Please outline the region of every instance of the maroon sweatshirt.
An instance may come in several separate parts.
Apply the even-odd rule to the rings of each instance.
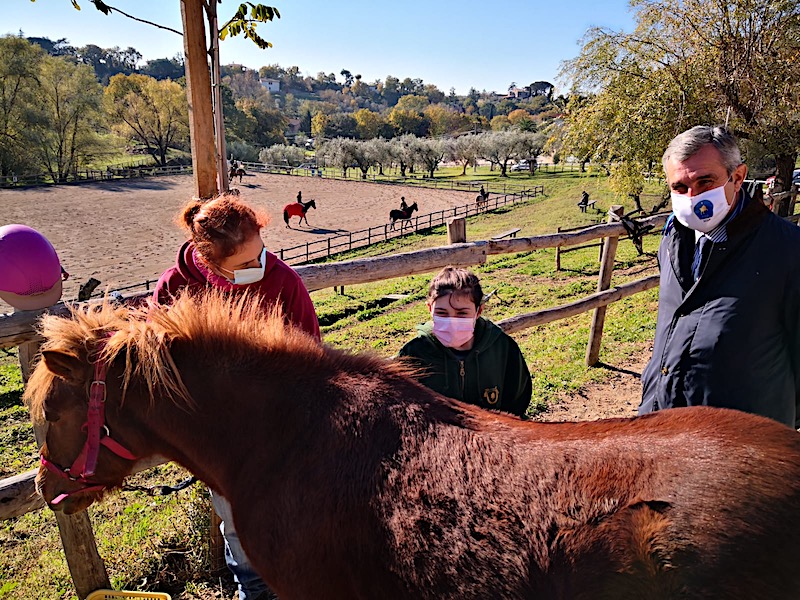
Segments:
[[[179,291],[185,288],[198,291],[211,287],[221,288],[235,294],[247,291],[256,292],[260,297],[266,311],[276,303],[279,304],[288,322],[300,328],[317,339],[321,339],[315,308],[301,279],[293,269],[273,254],[267,251],[264,277],[258,282],[242,286],[233,285],[228,280],[213,273],[197,258],[197,252],[192,242],[186,242],[177,253],[176,264],[161,275],[153,294],[153,302],[160,304],[170,304]]]

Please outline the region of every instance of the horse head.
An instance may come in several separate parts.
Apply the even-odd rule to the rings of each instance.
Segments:
[[[140,365],[139,356],[154,355],[147,347],[154,336],[140,335],[147,327],[145,312],[105,303],[85,311],[75,307],[70,318],[48,316],[43,319],[42,333],[45,338],[41,360],[34,371],[25,391],[25,399],[35,423],[47,426],[44,442],[40,451],[41,463],[36,480],[37,490],[51,508],[69,514],[82,510],[101,498],[106,490],[120,485],[139,459],[152,456],[146,437],[130,427],[141,421],[140,414],[146,412],[149,402],[136,402],[135,398],[153,398],[152,369]],[[132,375],[143,370],[150,376],[143,391]],[[164,347],[163,341],[156,346]]]
[[[306,210],[309,208],[317,209],[314,199],[311,199],[306,205]]]
[[[43,333],[47,340],[42,352],[42,359],[36,368],[26,388],[25,397],[35,423],[46,425],[45,441],[41,449],[41,463],[36,482],[37,489],[51,508],[70,514],[82,510],[102,497],[104,491],[119,485],[136,462],[136,456],[130,449],[129,440],[117,437],[114,424],[119,418],[115,387],[107,376],[112,358],[112,334],[101,322],[119,311],[107,304],[80,322],[89,327],[78,327],[78,321],[49,316],[44,319]]]

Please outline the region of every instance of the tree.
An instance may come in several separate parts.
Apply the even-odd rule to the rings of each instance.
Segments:
[[[666,142],[679,132],[699,123],[726,123],[741,139],[761,142],[775,157],[780,175],[789,182],[800,144],[800,66],[798,59],[800,28],[800,4],[789,0],[737,0],[726,3],[708,3],[697,0],[637,0],[636,29],[631,33],[592,28],[578,58],[568,63],[565,70],[584,90],[598,92],[585,108],[572,116],[569,126],[579,128],[586,136],[605,143],[601,154],[609,159],[638,161],[640,168],[658,160]],[[612,139],[603,141],[601,131],[612,133]],[[657,141],[659,152],[651,147]],[[778,211],[786,213],[785,204]]]
[[[356,122],[356,131],[359,139],[366,140],[378,137],[380,134],[382,126],[385,123],[380,114],[373,112],[368,109],[361,109],[354,114]]]
[[[246,116],[247,127],[243,136],[246,141],[261,146],[270,146],[276,144],[285,144],[286,140],[284,135],[287,125],[287,119],[280,110],[275,107],[270,96],[266,96],[264,100],[242,99],[235,104]]]
[[[399,79],[392,76],[387,76],[382,86],[381,95],[384,99],[388,107],[392,107],[396,104],[400,97]]]
[[[357,126],[357,122],[353,115],[344,113],[337,113],[329,116],[324,132],[324,137],[329,138],[345,137],[351,139],[356,137]]]
[[[524,109],[516,109],[508,114],[508,119],[512,126],[519,130],[533,132],[536,130],[536,126],[530,113]]]
[[[173,58],[163,58],[147,61],[139,70],[139,74],[146,75],[159,80],[166,79],[177,80],[185,76],[185,65],[183,55],[180,53]]]
[[[503,115],[498,115],[491,119],[491,129],[494,131],[504,131],[510,129],[512,125],[510,121],[507,116]]]
[[[471,123],[466,115],[458,112],[451,107],[441,103],[430,105],[425,109],[424,114],[430,123],[429,132],[431,136],[437,136],[471,129]]]
[[[466,175],[466,169],[468,165],[475,164],[479,154],[479,139],[477,135],[462,135],[454,140],[453,144],[449,145],[450,157],[453,161],[458,162],[463,165],[462,172],[462,176]]]
[[[413,168],[418,155],[417,148],[419,141],[417,137],[410,134],[406,134],[390,140],[390,145],[394,159],[399,164],[401,177],[406,177],[406,170],[413,172]]]
[[[396,108],[399,109],[410,111],[418,113],[423,113],[430,103],[426,96],[414,95],[405,95],[398,100]]]
[[[399,135],[410,134],[421,136],[427,135],[428,129],[428,122],[418,112],[395,107],[389,114],[388,121]]]
[[[258,156],[260,161],[267,164],[280,165],[287,165],[295,167],[305,162],[305,153],[303,149],[298,147],[284,144],[275,144],[267,148],[262,149]]]
[[[420,139],[415,147],[416,151],[417,161],[424,166],[427,171],[429,178],[433,179],[435,171],[449,151],[449,143],[443,140],[435,139]]]
[[[323,138],[328,122],[328,116],[324,112],[320,111],[314,114],[311,120],[311,134],[315,139],[319,139]]]
[[[543,151],[547,138],[543,133],[525,132],[515,132],[516,150],[516,157],[520,159],[526,159],[528,162],[529,174],[534,175],[538,157]]]
[[[506,177],[508,164],[512,159],[516,157],[519,151],[516,135],[511,132],[488,132],[478,135],[478,152],[480,157],[500,167],[502,177]]]
[[[105,91],[106,109],[117,130],[122,134],[143,144],[151,155],[162,165],[166,165],[168,148],[185,144],[188,134],[188,111],[184,89],[175,82],[168,80],[159,81],[146,76],[135,74],[133,75],[114,75]]]
[[[36,107],[37,117],[32,121],[28,136],[32,142],[35,154],[54,181],[62,182],[67,180],[68,175],[76,171],[82,159],[91,154],[98,146],[97,130],[101,121],[102,91],[91,68],[86,65],[76,65],[61,58],[47,57],[42,61]]]
[[[0,37],[0,176],[25,173],[33,167],[29,146],[26,141],[25,132],[30,127],[31,108],[36,102],[38,94],[40,68],[45,55],[42,49],[16,36]]]
[[[386,140],[382,138],[374,138],[365,142],[368,152],[372,159],[373,164],[378,166],[380,175],[384,175],[384,168],[391,166],[393,159],[392,149],[390,143]]]
[[[343,138],[337,138],[326,141],[317,151],[318,162],[321,158],[323,164],[341,168],[343,173],[343,177],[347,177],[347,171],[355,165],[360,157],[357,153],[357,148],[358,142]]]
[[[528,87],[529,91],[532,96],[542,95],[550,99],[552,96],[554,89],[554,85],[546,81],[537,81],[532,83]]]

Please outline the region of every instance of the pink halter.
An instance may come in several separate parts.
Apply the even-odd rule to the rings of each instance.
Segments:
[[[70,467],[63,468],[41,456],[41,464],[50,471],[67,479],[85,484],[85,486],[70,493],[62,493],[50,503],[55,506],[71,495],[106,489],[105,485],[90,480],[95,473],[100,446],[104,446],[118,456],[127,460],[137,460],[136,456],[120,444],[111,438],[109,429],[105,424],[104,412],[106,396],[106,362],[99,357],[95,364],[94,377],[90,385],[87,419],[82,428],[87,432],[86,442],[78,456]],[[97,350],[100,354],[104,344]]]

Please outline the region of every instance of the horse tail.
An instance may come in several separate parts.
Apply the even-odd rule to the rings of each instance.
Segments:
[[[283,217],[284,221],[287,226],[289,225],[289,214],[287,210],[285,208],[283,212]]]

